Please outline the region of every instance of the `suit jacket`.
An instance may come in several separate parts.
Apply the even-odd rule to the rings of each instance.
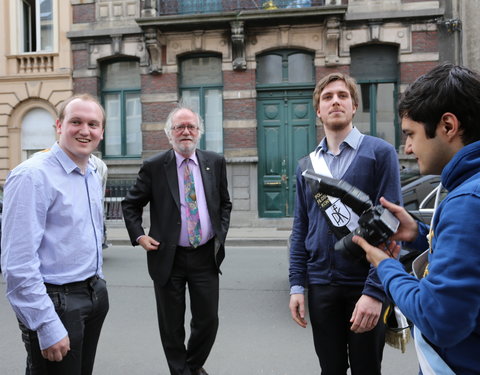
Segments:
[[[163,153],[154,156],[144,161],[135,183],[122,202],[124,220],[133,246],[138,245],[137,238],[145,234],[142,225],[142,219],[143,207],[150,202],[150,219],[151,225],[148,235],[160,242],[159,249],[147,252],[148,271],[152,279],[161,285],[165,285],[169,279],[175,256],[176,248],[179,241],[181,226],[180,202],[175,152],[171,149]],[[227,188],[226,161],[222,156],[210,151],[196,150],[196,154],[201,172],[208,210],[215,236],[215,260],[219,273],[221,264],[225,255],[224,245],[230,221],[230,214],[232,206]]]

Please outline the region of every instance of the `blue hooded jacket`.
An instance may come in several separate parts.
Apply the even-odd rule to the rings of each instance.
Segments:
[[[406,316],[414,323],[439,354],[456,374],[479,374],[480,366],[480,140],[462,148],[444,168],[441,177],[443,185],[449,192],[438,208],[434,218],[432,242],[427,276],[419,280],[407,274],[400,263],[392,259],[383,260],[378,267],[378,274],[387,293],[395,302]],[[425,236],[427,227],[419,226],[420,235]]]

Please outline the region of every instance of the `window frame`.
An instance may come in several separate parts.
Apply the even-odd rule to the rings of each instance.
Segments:
[[[24,0],[17,0],[17,10],[18,14],[17,18],[18,26],[15,31],[19,29],[20,31],[17,40],[17,49],[20,54],[41,53],[51,53],[57,50],[57,22],[55,1],[51,0],[46,1],[50,1],[51,11],[51,41],[51,49],[42,49],[42,30],[41,7],[40,0],[34,0],[30,1]],[[25,14],[25,9],[28,9],[28,14]]]
[[[368,98],[369,106],[368,111],[370,115],[370,135],[377,137],[377,127],[378,119],[377,115],[378,111],[378,84],[393,84],[393,106],[392,110],[394,115],[393,119],[394,135],[394,142],[393,146],[398,150],[400,145],[401,137],[401,133],[399,124],[398,111],[399,85],[398,80],[386,79],[358,79],[357,83],[359,87],[359,95],[362,95],[368,93]],[[368,85],[368,90],[362,91],[362,85]],[[355,125],[355,118],[354,116],[353,124]],[[363,95],[361,98],[363,103]]]
[[[180,78],[178,87],[179,93],[179,98],[183,98],[183,91],[198,91],[199,99],[199,108],[198,110],[200,115],[204,121],[204,134],[202,134],[199,145],[199,148],[205,150],[206,144],[206,138],[208,131],[208,125],[206,121],[205,110],[206,110],[205,103],[205,92],[208,90],[217,90],[221,92],[222,115],[221,124],[221,150],[213,150],[220,154],[224,154],[224,129],[223,124],[224,118],[223,91],[224,93],[223,74],[223,70],[219,71],[222,75],[222,84],[208,84],[208,83],[188,85],[189,84],[183,84],[182,75],[183,74],[182,67],[182,63],[187,60],[197,58],[214,57],[219,58],[221,63],[222,59],[221,55],[213,53],[207,53],[205,54],[191,54],[181,57],[178,62]]]
[[[272,87],[278,88],[284,86],[289,89],[302,88],[315,82],[315,67],[314,62],[315,58],[314,53],[308,50],[296,49],[282,49],[280,50],[274,50],[265,52],[257,55],[256,60],[257,67],[255,80],[257,89],[261,90],[264,89],[268,89]],[[309,56],[312,60],[312,76],[310,80],[303,82],[299,81],[295,82],[290,81],[289,72],[289,56],[297,54],[301,54]],[[281,56],[281,72],[282,78],[281,82],[264,83],[260,83],[259,70],[260,58],[271,55]]]
[[[143,149],[143,134],[141,128],[141,124],[143,120],[143,115],[140,124],[140,130],[142,142],[139,154],[127,154],[127,125],[126,100],[128,95],[133,94],[137,94],[140,100],[141,96],[141,87],[117,89],[105,89],[105,75],[103,70],[107,65],[111,65],[117,63],[134,61],[140,63],[135,59],[121,59],[123,60],[106,61],[102,67],[101,86],[101,102],[107,112],[106,103],[106,95],[118,95],[120,104],[120,155],[114,155],[106,153],[106,147],[107,135],[106,131],[109,126],[107,117],[106,122],[106,127],[101,147],[102,154],[105,159],[137,159],[142,157]],[[138,70],[138,74],[140,75],[140,70]],[[140,110],[142,114],[142,109],[140,109]]]

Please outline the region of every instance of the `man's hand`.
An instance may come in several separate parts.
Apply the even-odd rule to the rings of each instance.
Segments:
[[[399,245],[394,241],[389,242],[387,246],[383,246],[383,251],[381,248],[375,247],[371,245],[363,238],[359,236],[355,236],[354,236],[351,241],[363,248],[366,254],[366,257],[369,263],[376,267],[380,264],[380,262],[391,257],[396,259],[401,249]]]
[[[304,328],[307,326],[307,322],[305,319],[305,307],[304,298],[305,300],[304,294],[292,294],[290,298],[290,301],[289,306],[293,320],[299,325]]]
[[[147,235],[143,235],[139,237],[137,241],[145,250],[149,251],[153,250],[157,250],[160,243],[151,237]]]
[[[70,350],[70,343],[68,335],[61,339],[60,341],[44,350],[41,351],[42,356],[46,359],[50,361],[54,361],[58,362],[62,361],[65,356],[67,355]]]
[[[369,331],[373,329],[377,324],[381,313],[382,307],[382,302],[374,298],[367,295],[362,295],[356,304],[350,322],[352,323],[351,330],[356,333],[361,333]]]
[[[393,213],[396,218],[400,221],[399,229],[392,235],[391,239],[398,241],[405,241],[409,242],[415,240],[418,235],[418,224],[414,219],[403,207],[390,202],[381,196],[380,203],[391,212]]]

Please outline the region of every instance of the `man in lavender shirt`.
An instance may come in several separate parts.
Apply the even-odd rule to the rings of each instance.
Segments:
[[[215,340],[218,326],[218,310],[220,265],[225,256],[224,245],[230,221],[231,204],[227,187],[226,160],[216,153],[196,149],[204,128],[201,117],[191,109],[180,105],[169,114],[165,127],[165,132],[173,148],[150,158],[143,163],[135,183],[122,202],[124,219],[132,244],[142,246],[147,252],[148,269],[154,285],[161,339],[171,375],[207,375],[203,368]],[[199,220],[196,242],[189,237],[187,218],[190,214],[188,197],[193,197]],[[188,283],[192,316],[191,331],[187,346],[185,346],[185,292]],[[196,193],[187,197],[184,173],[187,164],[192,174]],[[143,207],[150,203],[150,231],[146,235],[142,225]]]

